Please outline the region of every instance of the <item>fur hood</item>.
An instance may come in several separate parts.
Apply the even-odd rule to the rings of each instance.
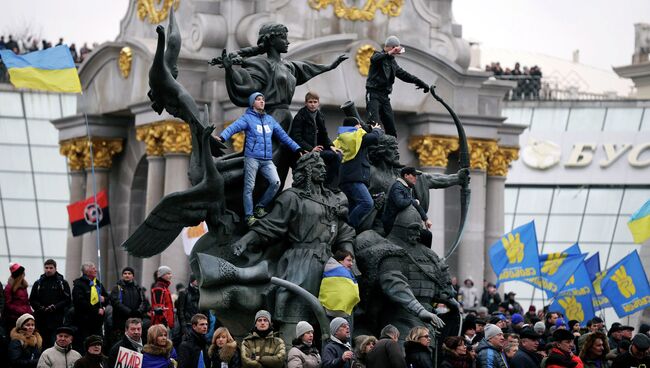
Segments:
[[[233,342],[226,343],[224,347],[218,349],[217,345],[211,345],[208,351],[209,358],[212,358],[215,353],[219,353],[219,357],[222,362],[229,362],[234,356],[237,349],[237,341],[231,341]]]
[[[152,355],[169,357],[173,348],[173,346],[172,342],[168,340],[166,345],[165,347],[161,347],[157,345],[152,344],[148,344],[144,345],[142,352],[147,353]]]
[[[29,337],[25,335],[24,331],[18,330],[14,327],[10,333],[10,338],[13,340],[17,340],[21,341],[21,345],[24,347],[36,347],[40,350],[42,346],[42,339],[39,333],[36,330],[33,335]]]

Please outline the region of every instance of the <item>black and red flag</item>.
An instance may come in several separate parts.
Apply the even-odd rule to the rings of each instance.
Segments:
[[[95,202],[95,197],[93,196],[81,201],[68,205],[67,208],[73,236],[77,236],[97,229],[97,222],[99,222],[99,227],[110,224],[110,221],[107,195],[105,189],[96,194],[96,205]]]

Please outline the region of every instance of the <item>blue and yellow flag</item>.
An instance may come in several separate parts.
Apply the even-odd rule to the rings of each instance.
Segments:
[[[562,290],[558,293],[553,302],[549,310],[557,310],[562,312],[570,320],[574,319],[580,321],[581,326],[585,326],[588,321],[595,317],[595,312],[592,299],[593,295],[593,288],[586,269],[583,263],[581,263]]]
[[[564,286],[575,271],[584,260],[588,254],[581,254],[578,245],[576,244],[561,252],[539,255],[540,269],[540,276],[526,279],[523,281],[547,292],[548,299],[554,297]]]
[[[650,200],[648,200],[642,207],[631,216],[628,222],[628,226],[632,234],[634,242],[639,244],[643,243],[650,238]]]
[[[597,311],[611,306],[607,297],[602,294],[601,283],[603,277],[605,276],[606,272],[601,272],[600,263],[599,252],[597,252],[593,255],[585,260],[585,267],[590,279],[591,279],[594,293],[592,296],[592,300],[595,311]]]
[[[11,83],[17,88],[23,88],[46,91],[69,93],[81,93],[82,91],[80,82],[75,65],[70,52],[66,45],[61,45],[56,47],[21,55],[17,55],[9,50],[0,50],[0,57],[7,68],[9,73]]]
[[[343,316],[347,316],[351,315],[354,307],[360,300],[359,288],[356,280],[351,271],[335,260],[336,259],[330,257],[324,268],[319,294],[319,299],[322,305],[330,315]]]
[[[535,229],[534,220],[529,223],[521,226],[504,235],[501,240],[497,241],[490,247],[489,254],[492,267],[497,276],[497,286],[502,282],[506,281],[523,280],[540,276],[540,271],[538,251],[538,246]]]
[[[636,250],[618,262],[608,270],[602,280],[601,284],[602,292],[609,299],[619,318],[623,317],[650,306],[650,286],[645,272],[637,251]]]
[[[338,127],[338,136],[333,143],[335,147],[341,149],[343,152],[342,163],[346,162],[355,158],[361,146],[363,137],[366,133],[365,129],[360,128],[345,126]]]

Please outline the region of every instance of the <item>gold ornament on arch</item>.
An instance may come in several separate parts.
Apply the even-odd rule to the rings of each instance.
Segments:
[[[375,49],[372,45],[366,44],[358,49],[355,56],[355,59],[359,73],[363,76],[367,76],[369,72],[370,63],[370,59],[375,51]]]
[[[180,0],[137,0],[137,13],[140,20],[148,19],[150,24],[157,24],[167,19],[172,6],[177,10],[180,2]]]
[[[126,46],[120,50],[118,61],[118,66],[121,74],[124,79],[128,78],[130,74],[132,63],[132,51],[130,47]]]
[[[373,21],[378,10],[382,13],[390,17],[395,17],[399,16],[404,4],[404,0],[366,0],[365,4],[362,7],[348,6],[344,0],[308,0],[309,5],[314,9],[319,10],[324,9],[332,5],[336,17],[343,19],[354,21]]]

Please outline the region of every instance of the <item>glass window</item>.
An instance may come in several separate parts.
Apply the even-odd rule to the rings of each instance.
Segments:
[[[532,108],[504,108],[502,111],[502,116],[508,117],[507,118],[504,123],[508,124],[512,124],[523,125],[529,126],[530,124],[532,113]]]
[[[67,202],[39,202],[38,205],[39,213],[41,221],[41,226],[44,227],[58,229],[67,229],[68,225]]]
[[[643,131],[650,131],[650,108],[646,108],[644,112],[640,130]]]
[[[602,243],[580,242],[580,249],[582,253],[587,253],[590,255],[586,259],[590,257],[590,256],[594,254],[599,253],[600,264],[601,266],[601,270],[604,269],[605,262],[609,245],[609,239],[607,244]]]
[[[20,199],[34,199],[34,192],[31,173],[16,173],[0,172],[0,190],[3,198]]]
[[[517,198],[518,188],[505,188],[504,193],[504,212],[507,213],[514,213],[515,209],[515,206]]]
[[[534,220],[535,222],[535,228],[537,236],[538,242],[541,242],[544,236],[544,232],[548,216],[546,215],[516,215],[515,217],[514,226],[510,229],[506,230],[511,230],[520,226],[528,223]]]
[[[12,253],[12,262],[17,262],[25,267],[25,275],[27,280],[30,281],[30,285],[36,280],[38,280],[40,276],[43,272],[43,264],[44,260],[42,254],[39,254],[35,256],[14,256]]]
[[[502,234],[506,234],[505,233],[510,231],[514,228],[513,225],[514,217],[515,216],[506,214],[504,217],[504,228]]]
[[[639,251],[641,246],[636,244],[616,243],[612,243],[612,249],[610,255],[609,261],[606,267],[610,267],[619,261],[630,253],[636,250]],[[605,269],[604,265],[605,265],[604,259],[601,263],[601,269]],[[607,248],[602,247],[605,249],[604,254],[606,259],[607,253]]]
[[[618,222],[616,226],[614,237],[614,242],[620,242],[633,243],[633,238],[627,223],[629,219],[630,215],[623,215],[623,214],[619,216]]]
[[[55,119],[61,117],[61,106],[58,94],[42,93],[24,93],[25,109],[27,118],[34,118]]]
[[[567,214],[582,214],[584,210],[585,201],[587,197],[588,188],[559,188],[555,190],[552,209],[552,213]]]
[[[36,191],[38,199],[55,200],[60,200],[69,201],[69,185],[67,176],[59,174],[56,175],[52,174],[34,174],[36,185]]]
[[[591,241],[595,242],[604,241],[609,242],[612,237],[616,220],[616,216],[601,216],[585,215],[584,218],[580,235],[580,242],[587,242]]]
[[[517,213],[534,213],[547,214],[548,212],[553,192],[553,189],[547,188],[520,188],[517,204]]]
[[[504,283],[504,290],[508,291],[512,291],[516,293],[516,299],[521,302],[523,299],[528,303],[532,296],[534,288],[530,285],[519,281],[511,281]],[[539,305],[541,305],[541,296],[539,290],[535,294],[536,298],[540,297]]]
[[[63,94],[59,96],[61,97],[62,110],[62,117],[74,115],[78,112],[76,111],[77,101],[77,95],[67,94]]]
[[[5,214],[6,224],[7,227],[27,227],[36,228],[38,225],[36,213],[36,206],[34,201],[21,201],[4,199],[2,203]],[[10,244],[12,244],[11,239],[10,240]]]
[[[604,131],[613,131],[636,132],[638,131],[643,111],[643,108],[608,108],[605,122]]]
[[[0,170],[23,171],[27,172],[31,171],[31,167],[29,159],[29,152],[27,146],[14,146],[0,145]]]
[[[0,117],[0,143],[11,143],[26,144],[27,140],[24,119]]]
[[[573,244],[569,242],[560,242],[562,243],[554,242],[547,242],[543,244],[542,245],[540,240],[540,242],[539,249],[540,253],[547,254],[557,252],[562,252]]]
[[[1,228],[0,229],[0,256],[6,256],[8,255],[8,251],[7,247],[6,238],[5,228],[3,227]]]
[[[0,279],[5,280],[7,280],[9,277],[10,276],[8,267],[0,267]],[[10,261],[8,257],[0,256],[0,262],[7,265],[11,262]]]
[[[7,231],[9,241],[9,245],[12,258],[23,256],[42,256],[39,234],[38,230],[34,229],[12,229],[10,227]],[[37,270],[42,270],[42,265]]]
[[[634,213],[641,208],[642,205],[648,200],[650,200],[650,189],[646,189],[626,188],[623,199],[623,203],[621,209],[621,214],[625,214],[630,215]]]
[[[551,242],[567,242],[572,243],[578,240],[578,236],[581,219],[581,215],[552,215],[549,220],[547,233],[545,238],[540,236],[538,232],[538,240],[543,240]]]
[[[565,108],[536,108],[532,118],[531,131],[550,131],[561,132],[565,131],[569,109]]]
[[[20,93],[10,92],[6,92],[0,91],[0,101],[3,101],[0,104],[0,116],[24,117],[23,113],[22,104],[20,96]]]
[[[66,253],[67,235],[67,229],[65,230],[42,230],[43,246],[44,254],[48,257],[65,257]],[[57,271],[61,272],[60,269]],[[57,268],[59,266],[57,263]]]
[[[41,145],[47,145],[58,146],[58,132],[52,123],[48,120],[42,120],[28,119],[27,121],[29,133],[30,144]]]
[[[569,117],[567,131],[601,131],[606,109],[602,108],[572,108]]]
[[[32,147],[31,149],[33,157],[34,172],[49,172],[66,173],[67,170],[65,157],[60,154],[58,147]]]
[[[620,205],[623,192],[623,189],[605,188],[590,189],[588,201],[586,209],[586,213],[591,214],[617,214]]]

